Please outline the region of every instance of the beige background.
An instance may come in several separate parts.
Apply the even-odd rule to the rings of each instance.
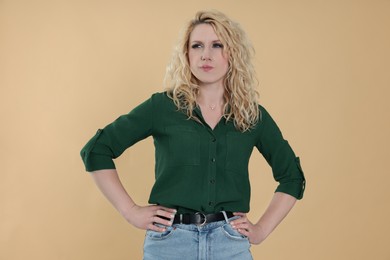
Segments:
[[[1,117],[0,140],[0,259],[96,259],[141,259],[144,232],[128,225],[101,195],[84,169],[79,156],[80,149],[97,130],[128,111],[155,92],[160,91],[167,61],[182,25],[198,10],[213,8],[221,10],[240,22],[249,35],[257,51],[256,66],[260,82],[261,102],[271,113],[301,159],[308,183],[305,197],[263,245],[251,247],[255,259],[362,259],[390,260],[389,238],[390,228],[389,190],[390,104],[390,0],[356,1],[202,1],[48,1],[0,1],[0,105]],[[149,139],[128,150],[116,163],[126,187],[139,204],[146,204],[153,177],[153,142]],[[276,185],[263,158],[255,151],[251,161],[252,199],[250,216],[254,221],[261,215],[269,201]]]

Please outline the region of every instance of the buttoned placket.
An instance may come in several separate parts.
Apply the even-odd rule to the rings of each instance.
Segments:
[[[207,188],[208,186],[208,201],[206,207],[207,211],[212,211],[215,206],[216,195],[217,173],[217,147],[218,141],[214,131],[217,129],[220,122],[215,126],[214,130],[206,123],[201,113],[200,109],[196,108],[195,111],[205,130],[207,131],[209,140],[208,161]]]
[[[213,208],[215,206],[216,184],[217,160],[216,162],[217,154],[217,140],[213,132],[209,131],[210,135],[209,142],[209,169],[208,180],[209,200],[208,205],[209,209]]]

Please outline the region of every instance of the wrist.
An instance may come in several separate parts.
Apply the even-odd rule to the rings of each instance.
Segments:
[[[134,210],[138,207],[135,203],[130,203],[132,204],[126,204],[119,208],[119,211],[120,213],[125,219],[129,220],[131,215],[133,215]]]
[[[255,225],[259,236],[261,241],[265,240],[271,232],[267,230],[267,228],[263,225],[265,224],[260,222],[262,221],[260,221],[255,224]]]

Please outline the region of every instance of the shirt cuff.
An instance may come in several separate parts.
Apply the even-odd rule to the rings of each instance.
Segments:
[[[90,153],[85,157],[84,158],[84,162],[86,170],[89,172],[106,169],[116,169],[115,164],[111,157],[108,156],[91,153]]]
[[[304,180],[299,180],[301,181],[297,181],[285,183],[280,183],[275,192],[280,192],[288,194],[294,197],[299,200],[303,198],[303,196],[305,189],[306,181]]]

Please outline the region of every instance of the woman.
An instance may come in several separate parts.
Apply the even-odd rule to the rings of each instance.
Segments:
[[[96,134],[80,152],[87,169],[103,193],[128,222],[138,228],[147,230],[144,246],[144,259],[251,259],[250,244],[259,244],[269,235],[288,213],[298,199],[302,198],[305,186],[305,180],[297,157],[266,110],[258,104],[254,69],[251,61],[253,50],[240,26],[220,12],[199,12],[187,27],[168,67],[166,77],[167,91],[155,94],[128,114],[122,116]],[[155,182],[150,194],[149,205],[142,207],[133,201],[121,184],[112,159],[117,157],[130,146],[149,136],[153,136],[155,147]],[[279,183],[270,205],[259,220],[255,222],[250,221],[245,214],[249,211],[250,189],[248,173],[249,158],[254,147],[260,151],[272,168],[274,177]]]

